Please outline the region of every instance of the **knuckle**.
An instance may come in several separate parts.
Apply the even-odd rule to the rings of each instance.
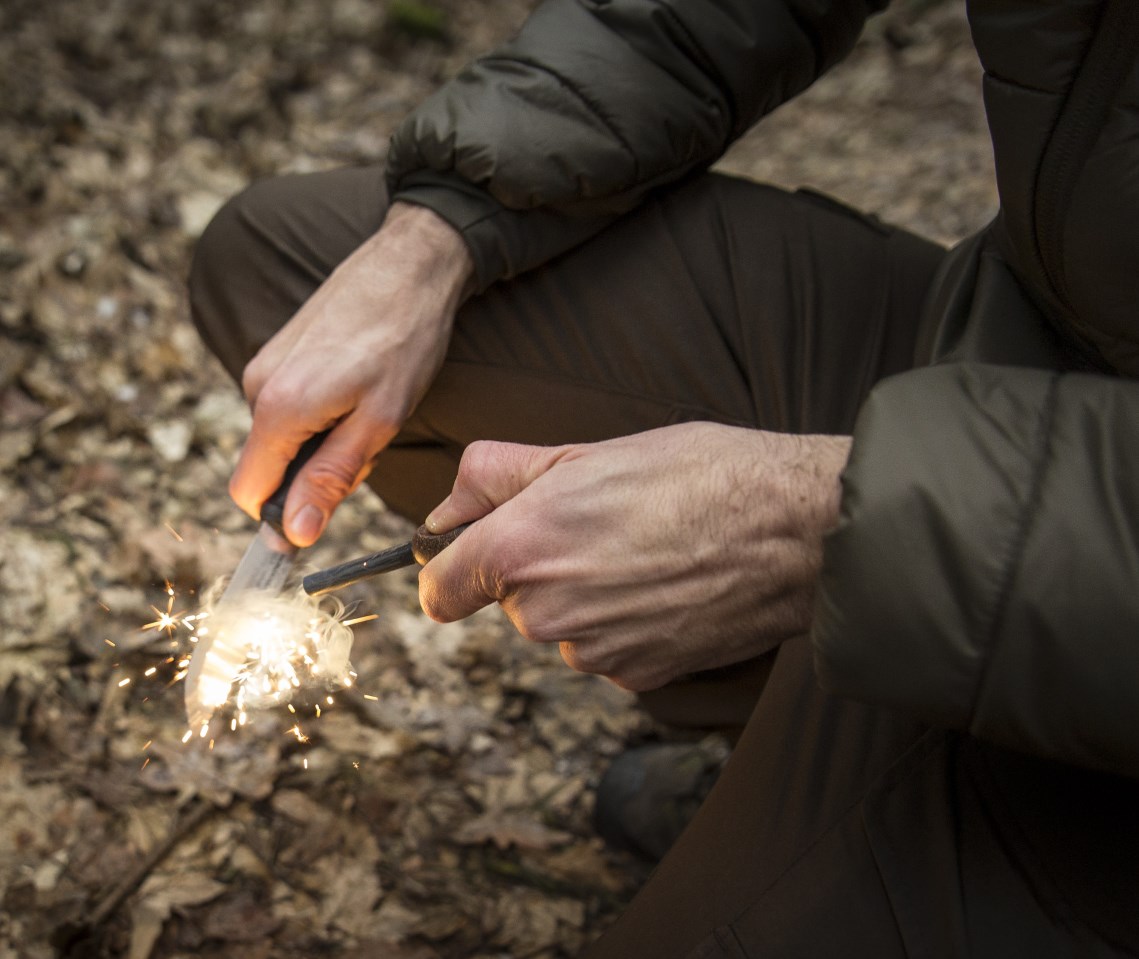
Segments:
[[[571,668],[578,672],[589,674],[602,674],[600,666],[588,645],[573,641],[562,641],[559,645],[559,649],[564,662]]]
[[[284,387],[277,382],[261,375],[257,367],[251,376],[249,385],[256,389],[256,393],[248,398],[255,400],[255,412],[263,416],[268,415],[282,419],[286,418],[295,400],[295,396],[292,390]]]
[[[438,622],[445,622],[446,618],[443,605],[439,601],[441,594],[435,583],[421,573],[419,581],[419,593],[420,605],[424,613],[432,620]]]
[[[619,673],[615,674],[607,674],[609,679],[619,687],[629,692],[636,693],[646,692],[656,688],[662,684],[654,682],[646,676],[633,673]]]
[[[355,488],[357,478],[362,468],[358,462],[341,459],[329,459],[325,458],[312,461],[307,468],[307,479],[312,488],[327,495],[339,498],[346,496]]]
[[[242,373],[241,384],[244,395],[250,401],[257,399],[265,384],[265,377],[262,371],[262,366],[256,355],[245,367]]]
[[[244,491],[241,486],[238,477],[235,475],[230,478],[228,485],[228,493],[231,499],[239,503]]]
[[[543,629],[541,618],[533,615],[524,603],[519,602],[517,596],[506,594],[504,598],[499,600],[501,605],[517,631],[526,641],[533,643],[543,643],[548,641],[547,631]]]
[[[526,639],[533,643],[545,645],[561,642],[552,629],[545,623],[539,619],[532,617],[524,617],[520,627],[520,631]]]
[[[458,474],[460,479],[467,480],[476,478],[484,474],[492,464],[495,450],[499,444],[486,440],[476,440],[468,445],[465,449],[459,464]]]

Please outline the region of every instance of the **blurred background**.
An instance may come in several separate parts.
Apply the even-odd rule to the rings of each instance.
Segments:
[[[393,124],[437,85],[516,28],[531,6],[522,0],[102,0],[5,0],[0,9],[0,920],[0,959],[76,956],[173,957],[570,957],[608,924],[644,878],[645,866],[603,848],[590,831],[591,791],[608,759],[629,744],[660,736],[619,689],[565,669],[555,651],[527,647],[494,609],[444,628],[419,614],[412,570],[349,591],[354,616],[378,615],[357,627],[353,657],[361,682],[320,716],[270,712],[210,750],[183,742],[182,690],[172,681],[190,631],[143,626],[196,611],[200,590],[232,570],[254,527],[229,501],[225,486],[249,422],[243,399],[189,325],[183,285],[195,239],[223,201],[257,176],[382,160]],[[721,167],[789,187],[807,185],[948,243],[987,222],[996,204],[976,63],[961,2],[911,2],[875,19],[850,60],[735,146]],[[351,498],[306,561],[325,566],[406,539],[410,530],[366,491]]]

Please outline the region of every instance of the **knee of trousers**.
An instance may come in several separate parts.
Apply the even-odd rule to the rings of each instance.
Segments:
[[[255,278],[263,273],[257,265],[265,255],[266,240],[251,225],[260,221],[257,213],[268,201],[263,183],[255,183],[229,199],[214,216],[196,243],[187,282],[191,317],[205,344],[219,359],[233,378],[239,382],[244,368],[265,337],[249,327],[257,301]]]

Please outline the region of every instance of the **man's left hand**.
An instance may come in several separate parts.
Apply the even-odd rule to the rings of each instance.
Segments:
[[[851,446],[849,437],[781,434],[709,423],[693,423],[667,427],[599,443],[548,448],[479,441],[466,449],[452,494],[428,517],[428,527],[439,533],[465,522],[478,521],[420,572],[420,599],[426,614],[442,622],[457,620],[497,600],[523,636],[532,641],[558,643],[564,660],[577,670],[604,675],[631,691],[653,689],[683,675],[755,657],[809,628],[814,589],[822,558],[822,536],[838,519],[839,477]]]

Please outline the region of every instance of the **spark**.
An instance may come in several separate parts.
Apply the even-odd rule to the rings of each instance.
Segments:
[[[181,739],[181,743],[185,744],[189,742],[193,735],[193,731],[190,729],[188,729]]]
[[[112,648],[117,648],[115,643],[111,640],[109,639],[105,639],[104,642],[109,646]]]
[[[370,701],[378,701],[378,697],[374,695],[368,694],[364,694],[364,699]]]
[[[184,539],[168,522],[163,524],[174,538],[180,543],[184,542]]]
[[[141,767],[140,766],[140,771],[144,770],[151,761],[151,757],[146,757]]]
[[[180,625],[187,624],[187,620],[194,618],[181,611],[174,613],[175,592],[171,584],[167,581],[166,590],[168,598],[165,610],[152,605],[151,607],[157,619],[140,627],[144,631],[152,629],[157,630],[165,630],[170,638]]]
[[[129,685],[131,681],[131,677],[127,677],[119,681],[118,685],[120,688]]]
[[[349,627],[378,619],[380,615],[377,613],[370,614],[345,621],[343,625]]]

